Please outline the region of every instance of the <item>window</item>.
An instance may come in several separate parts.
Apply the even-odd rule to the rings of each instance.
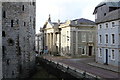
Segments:
[[[104,16],[106,16],[106,13],[104,13]]]
[[[30,23],[31,21],[31,16],[30,18]]]
[[[2,46],[2,51],[3,55],[2,53],[3,59],[5,56],[5,48],[6,50],[5,46]]]
[[[113,21],[112,23],[112,27],[115,27],[115,23]]]
[[[86,42],[86,33],[82,33],[82,42]]]
[[[22,7],[22,11],[24,11],[24,4]]]
[[[73,43],[76,43],[76,31],[73,31]]]
[[[101,30],[102,26],[102,25],[100,25],[99,27]]]
[[[89,42],[92,42],[93,41],[93,37],[92,33],[87,34],[89,35]]]
[[[100,47],[99,52],[99,57],[102,57],[102,49]]]
[[[34,30],[36,25],[35,24],[35,19],[34,17],[33,24],[33,28]]]
[[[11,27],[13,27],[13,20],[11,20]]]
[[[5,35],[5,31],[2,31],[2,37],[3,37],[7,36]]]
[[[7,65],[11,64],[10,63],[10,60],[8,58],[6,61]]]
[[[35,6],[35,2],[31,3],[34,5],[32,6]]]
[[[108,34],[106,34],[106,43],[108,43]]]
[[[19,20],[17,18],[16,23],[19,24]]]
[[[103,36],[99,35],[99,42],[102,43],[102,37]]]
[[[3,18],[6,18],[6,13],[7,12],[3,11]]]
[[[24,26],[26,26],[26,22],[24,22]]]
[[[115,42],[115,36],[116,35],[112,34],[112,44],[116,43]]]
[[[8,40],[8,44],[9,46],[13,46],[14,45],[14,41],[10,38]]]
[[[115,58],[115,52],[116,51],[112,50],[111,57],[112,60],[116,59]]]
[[[69,41],[69,32],[67,30],[67,41]]]
[[[108,27],[108,23],[106,23],[106,30]]]

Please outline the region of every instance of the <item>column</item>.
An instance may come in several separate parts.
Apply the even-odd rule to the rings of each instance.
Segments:
[[[50,50],[51,48],[51,32],[50,35],[49,40]]]
[[[59,50],[58,52],[60,55],[61,51],[61,32],[59,32]]]
[[[53,50],[55,53],[56,49],[56,35],[54,31],[53,36],[53,48],[54,48]]]
[[[76,31],[76,53],[78,56],[78,31]]]

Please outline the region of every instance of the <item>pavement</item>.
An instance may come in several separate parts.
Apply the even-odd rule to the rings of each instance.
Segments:
[[[117,80],[120,79],[120,72],[118,72],[118,68],[114,66],[105,65],[103,64],[95,63],[95,62],[94,58],[83,58],[77,59],[79,58],[76,59],[64,57],[60,57],[50,56],[44,56],[43,58],[53,61],[58,62],[56,63],[61,63],[67,65],[71,67],[73,67],[77,70],[82,70],[94,75],[98,76],[102,78],[117,79]]]
[[[87,63],[92,66],[97,67],[108,70],[120,73],[120,68],[116,67],[118,66],[107,65],[99,63],[93,62],[91,63]]]

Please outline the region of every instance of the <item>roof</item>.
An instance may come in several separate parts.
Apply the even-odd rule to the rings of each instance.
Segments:
[[[94,26],[95,22],[84,18],[79,18],[81,19],[76,19],[71,21],[77,21],[77,23],[84,24],[93,24]]]
[[[115,1],[117,2],[110,2],[104,1],[99,4],[96,6],[93,14],[95,14],[97,9],[98,8],[104,5],[107,5],[109,7],[120,7],[120,0]]]
[[[120,15],[119,12],[120,14],[120,9],[116,9],[118,10],[115,10],[111,12],[110,12],[105,16],[99,19],[96,19],[96,22],[97,24],[100,23],[111,21],[117,20],[120,19]]]

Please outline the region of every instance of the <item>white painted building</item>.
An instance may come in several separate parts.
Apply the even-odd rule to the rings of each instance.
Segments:
[[[96,62],[106,64],[117,66],[120,65],[120,8],[119,10],[120,6],[120,2],[103,2],[101,3],[95,8],[94,13],[96,16],[96,23],[98,24],[97,29],[97,47],[96,58]]]
[[[95,22],[91,21],[87,19],[82,18],[73,20],[69,20],[63,23],[62,22],[61,24],[59,19],[58,22],[51,22],[51,20],[50,15],[49,17],[43,28],[44,30],[44,46],[48,46],[48,50],[53,54],[58,54],[64,56],[80,56],[84,55],[87,56],[91,56],[95,55],[95,51],[96,39],[95,40],[96,34],[96,26]]]
[[[95,53],[95,47],[96,43],[95,45],[96,39],[95,40],[96,34],[96,26],[94,22],[87,19],[81,18],[80,19],[70,20],[67,21],[59,26],[60,29],[61,27],[61,47],[60,54],[64,56],[84,56],[82,55],[89,56],[93,56]]]

